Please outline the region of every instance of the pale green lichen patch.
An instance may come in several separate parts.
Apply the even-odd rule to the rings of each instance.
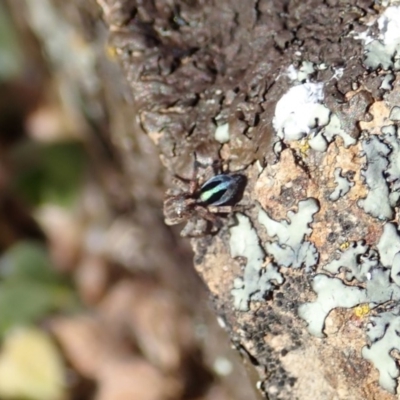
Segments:
[[[334,191],[330,194],[329,199],[332,201],[336,201],[340,198],[346,195],[355,184],[355,183],[350,181],[345,177],[341,175],[342,170],[339,166],[338,168],[335,168],[334,172],[336,187]]]
[[[314,302],[304,304],[299,307],[299,315],[307,322],[310,333],[318,337],[323,337],[324,320],[331,311],[336,308],[352,308],[367,302],[372,309],[383,304],[396,305],[400,300],[400,238],[398,230],[394,224],[386,223],[376,249],[361,242],[352,243],[348,249],[340,253],[340,257],[324,266],[323,270],[335,275],[345,272],[345,282],[339,278],[325,274],[318,274],[313,278],[312,287],[317,294],[317,298]],[[371,324],[366,335],[372,344],[363,348],[362,355],[373,363],[380,372],[380,383],[383,388],[394,393],[397,385],[396,379],[399,375],[398,369],[391,352],[394,348],[400,351],[400,339],[397,333],[400,329],[400,315],[398,307],[394,311],[384,312],[370,318]]]
[[[312,289],[317,293],[318,297],[316,301],[312,303],[305,303],[299,307],[299,316],[307,322],[309,332],[316,337],[324,337],[323,330],[326,317],[332,310],[338,307],[351,308],[367,301],[366,294],[361,288],[354,286],[346,286],[339,278],[332,278],[324,274],[317,274],[312,281]]]
[[[394,223],[385,223],[382,234],[378,243],[377,248],[379,253],[380,261],[385,268],[391,268],[395,256],[400,250],[400,238],[399,233]]]
[[[377,256],[376,252],[369,254],[369,247],[361,241],[353,243],[343,252],[340,253],[340,258],[331,262],[323,267],[324,270],[333,274],[339,274],[343,269],[346,273],[345,277],[348,282],[354,279],[360,282],[365,282],[369,276],[368,274],[371,269],[377,265]]]
[[[391,109],[389,119],[393,121],[400,121],[400,107],[396,106]]]
[[[252,226],[249,218],[242,214],[237,213],[237,225],[230,228],[230,251],[233,258],[238,257],[242,257],[246,259],[246,263],[243,278],[235,278],[234,287],[231,292],[234,297],[234,307],[239,310],[244,311],[248,311],[250,301],[262,301],[269,292],[273,290],[276,285],[283,283],[283,277],[279,272],[277,267],[271,263],[265,266],[263,265],[265,254],[260,244],[256,231]]]
[[[372,216],[381,220],[387,220],[393,218],[394,212],[389,201],[389,188],[384,174],[389,165],[388,156],[390,152],[390,148],[376,135],[373,135],[362,141],[362,145],[363,151],[367,158],[367,168],[362,172],[365,182],[369,189],[368,193],[366,198],[358,201],[358,204],[364,211]]]
[[[398,137],[398,133],[396,125],[390,125],[384,126],[381,130],[383,140],[390,150],[388,157],[389,164],[385,172],[386,181],[388,184],[390,192],[389,197],[389,202],[392,208],[396,207],[399,203],[400,197],[400,141]]]
[[[395,79],[395,78],[394,74],[390,73],[389,73],[385,75],[382,81],[380,88],[384,90],[392,90],[393,88],[393,82]]]
[[[367,336],[371,344],[362,348],[362,356],[373,363],[380,373],[379,382],[382,387],[391,393],[395,393],[397,384],[396,380],[399,376],[399,370],[395,359],[390,355],[393,350],[400,351],[400,339],[399,335],[400,329],[400,307],[396,307],[394,310],[370,317],[370,325],[367,331]]]
[[[288,220],[276,221],[271,218],[264,210],[260,209],[258,218],[259,222],[263,225],[269,236],[274,240],[265,243],[264,245],[269,255],[273,256],[276,263],[280,266],[299,268],[303,266],[308,270],[315,266],[318,260],[318,251],[312,243],[305,240],[306,237],[311,234],[312,230],[309,225],[312,223],[314,214],[318,213],[319,207],[318,203],[313,197],[299,202],[297,212],[287,212]]]
[[[378,38],[368,42],[365,46],[366,56],[364,63],[368,68],[375,69],[381,67],[385,70],[391,69],[398,70],[400,69],[400,59],[396,56],[400,51],[400,7],[396,6],[392,6],[387,8],[378,20],[379,36]]]
[[[280,100],[276,106],[273,124],[278,137],[284,141],[289,142],[302,139],[307,136],[310,147],[314,150],[323,152],[327,150],[328,145],[334,140],[335,136],[340,136],[343,140],[346,148],[356,143],[356,139],[351,136],[342,127],[338,116],[331,112],[323,103],[323,83],[314,83],[308,82],[303,84],[292,87]]]
[[[392,351],[400,351],[400,237],[397,225],[391,222],[399,214],[400,196],[400,139],[397,125],[400,120],[399,80],[393,72],[400,69],[400,6],[388,8],[376,21],[380,32],[375,38],[367,36],[374,31],[371,27],[361,39],[365,40],[365,66],[370,69],[383,68],[389,72],[369,73],[364,86],[362,81],[347,84],[346,79],[340,80],[341,69],[335,78],[342,87],[352,87],[354,91],[345,93],[345,104],[337,104],[324,97],[332,89],[323,82],[310,82],[310,77],[316,77],[317,66],[303,62],[299,68],[289,67],[286,74],[295,85],[283,95],[276,105],[273,124],[276,133],[274,150],[279,162],[268,164],[256,183],[256,194],[264,209],[259,209],[257,230],[263,238],[262,248],[256,232],[244,215],[240,217],[238,226],[231,228],[231,253],[233,257],[243,257],[247,260],[243,277],[235,280],[232,292],[237,310],[248,310],[251,301],[264,299],[284,279],[278,268],[305,268],[304,279],[307,271],[317,270],[311,284],[317,297],[314,301],[303,304],[298,309],[300,317],[306,321],[309,332],[318,337],[324,337],[325,320],[332,310],[340,308],[352,309],[364,304],[371,312],[363,316],[364,322],[370,320],[367,336],[369,343],[362,351],[363,357],[373,363],[379,371],[381,386],[394,394],[400,371]],[[334,260],[331,253],[339,239],[351,245],[338,253],[338,257]],[[301,275],[300,271],[281,269],[289,275]],[[263,262],[265,255],[274,262],[265,266]],[[310,174],[310,179],[301,175],[305,171]]]
[[[381,67],[385,70],[392,69],[394,67],[393,60],[393,51],[390,47],[389,50],[384,44],[377,40],[375,40],[365,46],[366,52],[366,57],[364,63],[366,66],[374,70]]]
[[[331,143],[334,139],[337,136],[341,137],[343,141],[346,148],[350,147],[352,145],[356,144],[357,140],[346,132],[341,126],[340,120],[336,114],[332,114],[328,125],[321,131],[321,135],[325,138],[328,143]]]
[[[316,151],[322,152],[326,152],[329,144],[333,141],[335,136],[341,136],[345,143],[345,147],[355,143],[355,140],[343,130],[340,126],[340,122],[337,116],[331,113],[329,124],[322,128],[317,130],[315,130],[308,135],[308,143],[309,147]]]
[[[346,285],[342,280],[325,274],[318,274],[313,278],[312,287],[318,296],[316,302],[303,304],[299,308],[299,316],[307,321],[309,332],[318,337],[323,337],[323,328],[325,319],[331,310],[340,307],[347,308],[351,308],[363,303],[370,303],[371,307],[373,308],[380,304],[390,301],[396,301],[400,300],[400,287],[391,281],[390,276],[390,271],[382,266],[376,258],[376,253],[368,248],[364,256],[368,260],[356,265],[348,264],[343,268],[352,272],[354,276],[358,275],[356,269],[361,270],[365,286]],[[357,247],[355,245],[353,252]]]

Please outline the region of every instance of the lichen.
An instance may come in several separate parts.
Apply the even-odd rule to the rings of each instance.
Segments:
[[[326,201],[330,199],[328,210],[331,216],[343,204],[337,201],[357,185],[350,195],[362,194],[354,218],[364,211],[369,216],[360,222],[360,232],[368,233],[364,240],[354,241],[346,248],[338,249],[338,257],[318,266],[318,273],[312,277],[312,287],[318,298],[299,307],[299,315],[306,321],[309,332],[318,337],[323,337],[325,320],[331,311],[338,308],[355,309],[356,318],[369,319],[370,323],[366,334],[370,344],[362,349],[362,356],[373,363],[380,373],[380,385],[394,394],[400,372],[392,351],[400,351],[400,289],[400,237],[397,225],[388,221],[393,220],[400,204],[400,140],[396,124],[400,121],[400,107],[393,89],[398,82],[393,71],[400,70],[400,6],[388,7],[376,21],[379,35],[372,37],[373,27],[356,38],[364,40],[365,59],[363,64],[370,69],[380,68],[390,71],[370,79],[363,90],[340,79],[343,70],[338,70],[332,78],[338,80],[342,87],[351,87],[354,92],[350,95],[347,88],[345,104],[334,104],[324,97],[324,82],[309,82],[318,67],[305,61],[298,70],[291,65],[286,73],[295,85],[283,95],[276,105],[273,126],[276,132],[274,151],[282,156],[283,150],[288,148],[302,158],[303,162],[309,166],[304,156],[309,148],[322,153],[334,148],[331,144],[338,135],[342,138],[336,144],[350,149],[358,164],[364,163],[361,175],[363,188],[358,176],[349,179],[345,173],[351,167],[338,157],[338,165],[333,165],[335,186],[326,197],[326,191],[311,190],[303,191],[320,199],[309,198],[299,202],[297,211],[287,212],[287,218],[281,220],[282,209],[278,216],[259,209],[258,220],[269,239],[250,256],[252,245],[235,253],[231,248],[231,253],[247,259],[243,278],[236,279],[232,292],[235,297],[235,307],[247,311],[250,300],[261,300],[284,279],[277,268],[305,268],[306,273],[316,267],[319,257],[318,248],[307,238],[311,233],[315,214],[321,209],[326,210]],[[253,228],[242,220],[242,233],[248,229],[252,230],[252,242],[259,246],[257,235]],[[386,110],[381,116],[373,112],[375,102]],[[309,159],[319,161],[324,155],[310,152]],[[274,262],[265,267],[262,262],[265,254]],[[246,241],[231,229],[231,236],[237,235],[235,241]],[[383,224],[383,229],[380,238],[373,242]],[[380,131],[376,128],[383,121],[387,124]],[[368,129],[374,124],[373,135],[362,129]],[[269,196],[275,200],[282,191]],[[386,309],[388,303],[396,308]],[[273,179],[281,184],[274,174]],[[318,223],[325,220],[323,215]],[[393,91],[383,95],[383,91]],[[289,193],[300,193],[293,190]]]
[[[215,140],[222,144],[229,142],[230,138],[229,125],[230,124],[226,123],[225,124],[218,126],[215,131],[214,136]]]
[[[300,66],[298,70],[291,64],[287,69],[287,76],[293,81],[303,82],[308,81],[311,76],[315,73],[315,66],[312,62],[308,61],[303,61]]]
[[[236,278],[232,292],[235,308],[242,311],[248,311],[250,301],[262,301],[270,291],[283,282],[283,275],[278,271],[279,266],[298,268],[304,265],[307,271],[317,264],[319,255],[313,243],[304,240],[312,232],[309,226],[313,220],[313,216],[319,209],[318,202],[311,198],[299,202],[297,213],[288,212],[288,221],[276,221],[269,217],[265,211],[260,208],[258,221],[266,228],[268,235],[276,241],[265,242],[264,246],[269,256],[273,258],[275,262],[264,265],[265,251],[260,245],[257,233],[250,223],[250,219],[241,213],[237,214],[237,225],[230,228],[230,250],[232,258],[241,257],[246,258],[246,263],[243,278]]]
[[[392,50],[387,48],[384,44],[377,40],[373,40],[373,41],[365,46],[366,53],[366,57],[363,63],[368,67],[374,70],[381,67],[385,70],[393,69],[393,55]]]
[[[393,121],[399,121],[400,119],[400,107],[396,106],[395,106],[391,109],[389,119]]]
[[[384,90],[392,90],[393,88],[393,82],[395,79],[395,78],[394,74],[390,73],[389,73],[385,75],[382,81],[380,88]]]
[[[396,362],[394,358],[391,354],[393,350],[400,351],[400,339],[399,335],[400,329],[400,306],[390,311],[381,313],[370,318],[370,323],[367,332],[367,336],[371,344],[362,348],[362,356],[373,363],[380,373],[379,382],[382,387],[391,393],[395,393],[397,384],[396,380],[399,376],[399,370]]]
[[[270,256],[273,256],[276,263],[280,266],[299,268],[304,265],[308,271],[317,263],[319,255],[315,245],[305,240],[305,237],[311,234],[312,230],[309,226],[312,223],[314,214],[318,212],[319,208],[318,202],[313,197],[299,202],[297,214],[291,211],[287,214],[289,220],[276,221],[271,218],[264,210],[260,209],[258,217],[259,222],[264,226],[269,236],[276,240],[267,242],[263,245]]]
[[[340,258],[329,263],[323,267],[323,270],[327,271],[333,274],[337,274],[342,271],[346,271],[345,277],[347,281],[351,281],[355,279],[359,282],[364,282],[368,279],[370,270],[377,266],[377,253],[369,249],[370,248],[361,241],[357,242],[353,242],[345,251],[340,253]]]
[[[400,371],[392,350],[400,351],[400,245],[400,236],[398,226],[392,222],[385,222],[393,219],[400,203],[400,141],[397,124],[400,119],[400,108],[398,104],[398,95],[394,90],[395,75],[390,72],[382,76],[380,89],[393,92],[385,95],[385,103],[390,111],[385,117],[386,125],[372,135],[364,131],[359,141],[362,151],[358,156],[365,157],[365,165],[361,173],[364,183],[368,189],[367,195],[356,203],[360,208],[377,220],[385,221],[381,235],[375,243],[360,241],[351,242],[349,246],[338,250],[339,256],[319,268],[319,273],[313,277],[311,285],[317,296],[315,301],[303,304],[299,308],[299,315],[306,321],[309,332],[318,337],[324,337],[323,331],[326,318],[331,311],[337,308],[355,308],[358,318],[370,318],[366,334],[369,344],[362,349],[362,356],[376,367],[380,373],[379,383],[383,388],[392,393],[396,392]],[[400,6],[391,6],[385,10],[376,21],[378,28],[378,36],[371,37],[372,28],[355,38],[364,40],[365,57],[364,64],[368,69],[400,70]],[[352,127],[343,123],[343,109],[330,114],[330,123],[308,132],[311,148],[324,150],[324,139],[326,146],[331,142],[336,131],[342,130],[345,147],[356,144],[356,139],[349,135]],[[336,168],[334,172],[336,187],[329,197],[332,202],[347,194],[354,184],[344,177],[340,168]],[[361,111],[368,113],[371,102],[366,96],[366,105]],[[354,121],[355,124],[361,120],[358,116]],[[368,311],[360,313],[361,307]]]
[[[354,185],[354,182],[349,181],[347,178],[342,176],[341,173],[342,169],[340,167],[336,168],[335,168],[334,172],[336,187],[334,191],[330,194],[329,199],[332,201],[336,201],[341,197],[345,196],[350,190]]]
[[[397,55],[400,50],[400,7],[393,6],[387,8],[382,15],[378,18],[379,37],[365,44],[366,57],[364,62],[367,67],[373,69],[381,67],[385,70],[393,69],[398,71],[400,68],[400,60]]]
[[[316,302],[304,304],[300,308],[300,316],[305,319],[312,328],[312,333],[318,336],[322,336],[323,321],[331,310],[338,307],[350,308],[362,303],[370,303],[374,307],[387,301],[400,299],[400,288],[396,283],[400,266],[400,238],[395,225],[388,222],[385,226],[376,250],[360,241],[354,242],[344,251],[339,251],[340,257],[324,266],[323,270],[335,275],[345,271],[345,279],[349,282],[354,279],[359,283],[364,283],[364,286],[350,286],[345,284],[339,279],[326,274],[318,274],[314,277],[312,285],[318,296]],[[318,314],[313,314],[312,310],[318,310]],[[319,329],[315,330],[316,325]]]
[[[313,63],[309,61],[303,61],[300,66],[298,76],[297,78],[300,82],[308,80],[315,72],[315,67]]]
[[[306,83],[292,87],[280,100],[276,105],[275,114],[273,121],[273,125],[279,138],[288,142],[302,139],[307,136],[309,140],[310,147],[317,151],[326,151],[329,143],[333,141],[336,136],[342,137],[346,148],[356,143],[356,139],[354,138],[342,128],[340,120],[337,115],[331,112],[323,103],[324,98],[323,91],[323,83]],[[288,73],[294,74],[291,69]]]
[[[341,137],[344,143],[345,148],[349,147],[357,142],[357,140],[346,132],[341,126],[341,123],[339,118],[336,114],[332,114],[328,125],[324,127],[321,131],[321,135],[326,139],[327,143],[331,143],[336,136]]]
[[[237,278],[234,283],[234,287],[231,292],[234,297],[234,307],[239,310],[243,311],[247,311],[251,300],[258,301],[262,301],[269,292],[273,290],[275,286],[283,282],[283,277],[274,264],[269,263],[264,267],[264,259],[265,255],[264,251],[260,245],[256,231],[252,226],[249,218],[239,213],[236,215],[238,224],[230,228],[230,250],[232,258],[239,257],[245,257],[246,263],[243,278]]]
[[[298,140],[305,136],[313,130],[319,127],[327,125],[329,121],[330,112],[328,108],[321,103],[323,99],[323,83],[305,83],[292,87],[278,102],[275,109],[275,115],[273,120],[273,124],[278,136],[282,139],[289,141]]]
[[[399,233],[394,223],[386,223],[383,228],[383,232],[377,245],[378,250],[381,264],[385,267],[390,268],[393,262],[395,256],[400,250],[400,238]]]
[[[382,128],[382,134],[383,140],[390,148],[390,152],[388,158],[389,163],[388,167],[385,172],[386,180],[389,184],[390,188],[389,202],[392,207],[397,207],[400,197],[400,141],[398,137],[397,131],[397,127],[393,125],[389,125]]]
[[[372,309],[380,304],[393,300],[397,301],[400,300],[400,287],[390,281],[390,271],[377,264],[375,268],[370,269],[366,275],[370,277],[366,282],[365,287],[351,285],[346,285],[341,279],[329,276],[325,274],[318,274],[313,278],[312,287],[318,296],[317,300],[312,303],[305,303],[299,307],[299,315],[307,322],[309,332],[318,337],[323,337],[323,329],[325,319],[331,310],[338,308],[351,308],[363,303],[369,303]]]
[[[372,135],[362,141],[363,154],[367,157],[367,168],[362,171],[362,175],[369,190],[366,198],[358,201],[358,204],[364,211],[372,216],[381,220],[387,220],[392,218],[394,214],[392,207],[389,201],[389,188],[385,179],[385,172],[389,166],[388,156],[390,152],[390,148],[376,135]]]
[[[361,242],[354,242],[347,249],[340,253],[340,257],[324,266],[323,270],[335,275],[345,271],[345,281],[353,284],[348,284],[336,277],[322,273],[318,274],[313,278],[312,287],[317,294],[317,298],[314,302],[304,304],[299,307],[299,315],[307,322],[309,332],[318,337],[323,337],[324,321],[330,311],[336,308],[351,308],[367,303],[372,311],[378,306],[389,302],[396,304],[400,299],[400,238],[398,230],[393,223],[386,223],[376,249]],[[395,310],[378,314],[370,317],[370,326],[367,332],[367,336],[371,344],[363,348],[362,354],[364,358],[371,361],[380,372],[380,383],[383,388],[394,393],[397,385],[396,379],[399,375],[398,368],[391,354],[393,349],[400,350],[400,339],[398,335],[400,328],[400,310],[398,306]]]
[[[324,274],[317,274],[312,281],[312,288],[318,295],[316,302],[303,304],[298,308],[299,316],[307,322],[308,331],[313,335],[317,337],[324,337],[323,331],[325,320],[330,311],[338,307],[347,308],[351,308],[367,301],[365,290],[356,286],[346,286],[341,279],[330,277]]]

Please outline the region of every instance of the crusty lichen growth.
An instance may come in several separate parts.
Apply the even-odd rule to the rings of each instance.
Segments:
[[[311,1],[293,2],[287,7],[280,1],[260,1],[249,4],[239,1],[222,2],[221,9],[228,10],[216,21],[212,5],[200,8],[196,2],[176,1],[183,7],[158,7],[154,1],[138,2],[132,0],[131,22],[137,23],[132,30],[114,30],[137,103],[141,125],[159,147],[164,163],[173,173],[186,176],[192,152],[196,151],[209,161],[220,157],[229,161],[233,169],[244,169],[249,181],[244,198],[255,208],[246,209],[233,227],[228,220],[215,236],[205,236],[193,242],[196,253],[195,264],[211,290],[217,309],[225,315],[232,337],[258,361],[261,378],[270,378],[259,385],[273,399],[310,399],[309,385],[314,373],[326,383],[315,398],[382,398],[388,394],[364,379],[371,365],[361,358],[360,338],[365,341],[365,321],[381,312],[381,303],[397,295],[398,258],[393,252],[398,240],[397,224],[399,189],[397,123],[400,94],[397,68],[399,64],[398,49],[397,8],[384,9],[384,2],[320,2],[317,8]],[[299,306],[311,332],[329,341],[334,336],[329,327],[336,325],[344,340],[329,353],[324,347],[325,343],[304,334],[306,325],[298,316]],[[355,339],[346,330],[358,317],[350,310],[346,313],[339,309],[356,307],[367,303],[372,312],[352,326]],[[291,356],[299,360],[319,358],[318,362],[307,364],[307,371],[287,361]],[[381,382],[391,391],[398,372],[392,370]],[[349,365],[361,376],[347,380],[342,370]],[[386,341],[391,335],[368,335],[369,340]],[[379,364],[378,370],[384,377],[386,366]],[[246,242],[254,253],[241,247]],[[380,66],[394,70],[373,70]],[[344,381],[348,390],[341,391]],[[134,40],[125,40],[130,33]],[[101,2],[116,4],[117,0]]]
[[[315,276],[308,275],[312,289],[317,295],[317,299],[302,302],[299,307],[299,316],[306,321],[309,332],[323,339],[326,319],[333,310],[354,308],[354,316],[367,322],[360,325],[359,336],[365,337],[362,328],[370,320],[370,325],[366,336],[369,342],[362,351],[362,356],[373,363],[380,372],[379,384],[388,392],[395,393],[399,369],[391,352],[393,348],[400,350],[396,329],[400,322],[400,310],[392,308],[400,299],[400,237],[397,218],[400,195],[400,137],[397,126],[399,112],[395,109],[400,96],[392,94],[399,91],[399,78],[392,74],[375,77],[378,88],[392,92],[382,93],[384,102],[363,86],[347,94],[348,105],[338,113],[324,104],[323,83],[305,82],[291,88],[276,106],[274,124],[277,140],[275,147],[278,159],[277,163],[268,163],[256,180],[254,193],[261,206],[258,215],[258,234],[264,238],[262,242],[265,253],[280,269],[280,273],[287,279],[283,268],[302,268],[305,274],[315,271]],[[381,54],[381,49],[373,56],[374,46],[368,46],[366,64],[371,69]],[[385,23],[379,22],[380,31],[393,34],[389,14],[384,14]],[[275,289],[267,279],[265,291],[258,286],[258,293],[274,293]],[[247,276],[240,283],[245,287],[258,278]],[[391,10],[394,16],[400,15],[400,8]],[[400,42],[400,31],[397,39],[392,39],[391,44]],[[251,298],[249,291],[247,302],[261,299]],[[291,68],[288,75],[298,77]],[[387,42],[384,36],[378,46]]]
[[[265,253],[259,242],[259,239],[255,230],[252,226],[249,218],[242,214],[237,214],[237,224],[230,229],[230,249],[232,258],[241,257],[246,258],[246,262],[243,279],[238,277],[234,282],[234,286],[232,293],[235,299],[234,307],[242,311],[248,311],[250,300],[257,301],[262,301],[268,293],[274,289],[275,284],[281,284],[283,281],[283,277],[278,271],[277,266],[271,263],[264,265]]]

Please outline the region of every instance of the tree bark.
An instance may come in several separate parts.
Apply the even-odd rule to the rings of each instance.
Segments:
[[[170,183],[160,170],[154,152],[139,132],[144,131],[157,147],[162,163],[170,174],[191,179],[195,154],[203,166],[221,159],[228,163],[230,171],[240,171],[248,180],[242,201],[246,210],[236,214],[235,223],[226,218],[219,232],[192,239],[195,267],[209,289],[216,310],[236,347],[257,370],[258,389],[270,399],[395,399],[399,369],[397,356],[400,346],[398,336],[400,288],[397,273],[399,245],[398,208],[400,170],[397,166],[399,142],[397,133],[399,89],[397,53],[400,41],[398,7],[372,1],[269,1],[265,0],[173,1],[97,0],[97,4],[83,1],[75,1],[82,17],[86,11],[97,27],[91,31],[94,36],[109,35],[109,51],[121,62],[129,90],[123,86],[120,92],[132,97],[131,111],[135,118],[131,126],[120,125],[121,132],[109,138],[126,178],[125,202],[132,201],[143,226],[159,216],[158,179]],[[152,239],[156,246],[177,246],[176,235],[172,241],[166,237],[172,232],[160,227]],[[155,173],[137,172],[150,167]],[[105,30],[97,23],[100,18],[105,22]],[[179,264],[179,254],[170,261]]]

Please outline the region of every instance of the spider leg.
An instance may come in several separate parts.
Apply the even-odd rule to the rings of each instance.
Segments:
[[[198,175],[199,163],[196,157],[196,153],[194,151],[193,156],[194,157],[193,170],[192,177],[189,183],[189,192],[192,196],[198,190],[198,186],[199,186],[197,175]]]
[[[239,204],[234,206],[233,208],[233,212],[242,212],[242,213],[248,210],[250,210],[256,206],[255,204],[251,204],[247,203],[248,204]]]
[[[208,165],[205,169],[203,174],[202,175],[201,181],[199,185],[200,186],[214,176],[218,175],[223,172],[223,165],[228,165],[230,161],[220,160],[222,159],[218,159],[213,161],[211,165]]]
[[[214,172],[215,175],[222,173],[225,171],[229,170],[229,166],[230,160],[218,159],[216,160],[214,160],[212,165]]]
[[[224,214],[230,214],[232,211],[233,213],[234,207],[232,206],[227,205],[225,206],[208,206],[207,208],[210,213],[215,214],[219,213]]]
[[[203,173],[201,177],[201,179],[199,179],[199,186],[200,186],[207,181],[212,177],[216,174],[215,173],[214,169],[212,165],[208,165],[210,166],[207,166]]]
[[[188,179],[181,177],[177,175],[173,175],[175,176],[172,179],[172,184],[178,188],[182,191],[187,191],[187,188],[191,181]]]
[[[196,220],[190,219],[182,230],[180,235],[183,237],[199,237],[204,235],[207,231],[207,221],[203,219],[200,219]]]
[[[165,198],[177,198],[182,192],[182,188],[168,188],[165,193]],[[177,186],[176,184],[175,186]]]
[[[205,207],[201,205],[197,205],[195,208],[196,213],[202,218],[214,224],[215,223],[217,223],[218,219],[217,215],[211,211],[208,207]]]
[[[228,205],[216,206],[208,206],[208,210],[212,213],[223,214],[231,214],[237,212],[243,212],[250,209],[254,207],[254,205],[243,205],[239,204],[239,205],[232,206]]]
[[[209,180],[212,176],[217,175],[220,171],[220,164],[221,160],[217,160],[213,161],[211,165],[203,164],[200,163],[197,159],[196,153],[194,151],[193,155],[194,155],[195,164],[194,168],[195,174],[193,178],[196,182],[197,183],[196,190],[205,182]],[[201,175],[201,177],[197,178],[198,172],[200,166],[201,166],[205,169]]]
[[[211,232],[217,232],[222,226],[222,220],[214,213],[206,207],[198,205],[195,210],[196,210],[198,216],[204,220],[209,222],[211,225]]]

